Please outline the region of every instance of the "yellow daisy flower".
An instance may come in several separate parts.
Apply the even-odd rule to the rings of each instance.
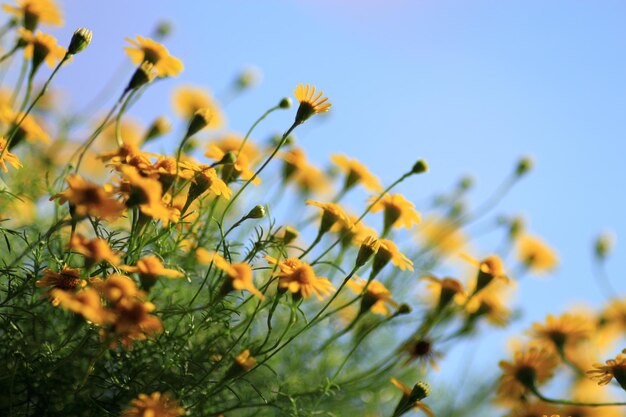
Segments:
[[[124,48],[126,52],[134,64],[139,65],[146,61],[152,64],[160,77],[177,76],[183,69],[183,64],[179,59],[171,55],[165,46],[149,38],[145,38],[138,35],[134,39],[128,38],[125,39],[133,46]]]
[[[607,385],[614,378],[625,391],[626,389],[626,348],[622,353],[618,354],[616,358],[607,360],[604,365],[599,363],[593,365],[594,369],[587,371],[587,374],[600,385]]]
[[[6,164],[10,165],[17,169],[21,168],[22,165],[18,157],[7,150],[5,150],[7,143],[4,138],[0,137],[0,166],[5,173],[9,172]]]
[[[294,91],[294,95],[300,104],[295,119],[295,124],[301,124],[313,115],[326,112],[330,109],[331,103],[327,102],[328,98],[323,96],[323,92],[319,91],[316,95],[316,87],[314,86],[299,84]]]
[[[517,246],[517,258],[523,263],[532,271],[539,274],[548,272],[554,269],[558,263],[558,259],[555,251],[551,248],[541,239],[532,235],[524,234],[518,238],[516,246]]]
[[[313,294],[321,301],[324,295],[328,295],[335,290],[329,280],[323,277],[317,277],[312,267],[308,264],[296,258],[289,258],[283,261],[279,262],[272,257],[266,256],[267,261],[274,265],[278,264],[280,270],[274,274],[279,277],[279,281],[278,285],[279,289],[287,290],[293,294],[301,297],[308,298]]]
[[[172,99],[175,113],[189,121],[199,109],[209,109],[212,116],[207,127],[213,129],[221,129],[225,124],[225,117],[221,108],[215,99],[205,90],[199,87],[187,85],[178,87],[174,90]]]
[[[546,318],[545,324],[539,323],[533,323],[531,333],[533,337],[544,340],[554,344],[558,351],[562,352],[566,345],[571,346],[588,339],[592,336],[593,326],[590,319],[580,314],[566,313],[557,317],[553,315],[549,314]]]
[[[51,296],[51,294],[54,289],[58,289],[70,292],[75,292],[86,286],[87,282],[80,278],[80,269],[70,268],[64,266],[62,270],[58,272],[56,272],[50,269],[45,269],[43,272],[43,277],[35,282],[36,286],[41,287],[50,287],[46,294],[50,296],[51,305],[55,306],[59,305],[60,301],[59,299]]]
[[[112,265],[118,265],[121,259],[112,251],[107,241],[100,238],[96,238],[89,240],[80,234],[76,233],[72,235],[68,246],[76,252],[81,254],[88,260],[88,264],[93,264],[102,261],[106,261]]]
[[[355,159],[351,159],[343,155],[335,154],[331,156],[331,161],[343,171],[346,176],[344,188],[349,189],[358,183],[361,183],[367,189],[373,192],[378,192],[382,191],[382,187],[378,178],[372,174],[370,172],[367,167]]]
[[[63,17],[59,7],[54,0],[16,0],[17,6],[3,5],[2,9],[16,18],[21,21],[24,27],[29,30],[34,31],[39,23],[57,26],[63,26]]]
[[[39,32],[33,35],[32,32],[22,29],[20,32],[20,37],[26,44],[24,51],[24,58],[33,60],[33,68],[37,68],[44,60],[48,66],[52,68],[65,57],[66,52],[65,48],[57,44],[57,40],[51,35]]]
[[[374,258],[374,262],[375,268],[377,263],[386,263],[390,262],[402,271],[406,270],[413,271],[413,262],[402,253],[399,250],[393,241],[385,239],[379,239],[380,246]]]
[[[124,208],[120,202],[114,199],[112,195],[109,191],[98,185],[88,182],[78,175],[71,175],[65,178],[69,188],[51,197],[50,200],[58,199],[60,204],[69,203],[72,215],[81,218],[90,215],[103,219],[112,219],[120,216]]]
[[[512,362],[504,361],[500,361],[499,365],[503,372],[499,380],[498,394],[507,399],[517,400],[531,388],[543,383],[551,378],[554,370],[559,363],[559,359],[555,352],[536,346],[532,346],[527,349],[515,352],[514,357]]]
[[[441,255],[450,255],[459,252],[462,248],[466,246],[468,240],[462,230],[449,219],[431,216],[423,221],[417,229],[419,237],[426,247],[433,248],[435,252]]]
[[[384,194],[386,195],[373,205],[371,209],[373,213],[380,211],[384,211],[384,229],[383,236],[387,234],[392,227],[397,228],[405,228],[410,229],[413,225],[418,224],[421,220],[420,214],[415,209],[413,203],[409,202],[402,194]],[[373,197],[368,201],[372,202],[375,201],[378,197]]]
[[[185,410],[181,407],[179,407],[177,401],[171,398],[167,393],[163,394],[159,392],[154,392],[149,395],[145,394],[139,394],[138,398],[131,400],[132,407],[122,413],[121,417],[179,417],[185,415]]]
[[[306,200],[306,204],[314,206],[322,209],[322,216],[320,229],[320,233],[324,233],[331,229],[331,227],[337,223],[341,223],[345,228],[351,229],[353,225],[350,221],[347,215],[341,207],[341,206],[335,203],[324,203],[311,200]]]
[[[258,290],[254,284],[252,267],[246,263],[230,263],[220,255],[214,252],[210,252],[203,248],[199,248],[196,252],[196,259],[203,264],[209,264],[212,262],[228,276],[229,280],[225,281],[222,291],[225,293],[235,290],[246,290],[262,300],[265,299],[264,295]]]
[[[367,281],[356,276],[354,276],[352,280],[348,281],[346,285],[356,294],[361,294],[367,285],[367,289],[365,294],[363,296],[360,309],[360,315],[368,310],[375,314],[384,315],[389,315],[390,312],[388,307],[397,308],[398,304],[391,298],[392,294],[381,282],[374,280],[367,284]]]

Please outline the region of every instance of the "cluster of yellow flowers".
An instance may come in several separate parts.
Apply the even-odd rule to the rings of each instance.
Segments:
[[[524,273],[545,274],[557,268],[558,256],[543,240],[527,232],[520,218],[503,220],[507,243],[495,253],[475,259],[465,227],[488,211],[467,212],[461,201],[471,184],[466,178],[451,195],[439,198],[432,213],[422,216],[408,197],[393,190],[396,185],[429,169],[422,159],[387,187],[361,162],[341,154],[331,155],[332,171],[312,165],[292,135],[296,128],[332,106],[317,87],[300,83],[293,92],[298,105],[292,124],[266,147],[250,139],[255,126],[272,112],[291,108],[291,99],[283,98],[259,118],[245,135],[225,131],[226,115],[208,91],[190,85],[176,88],[172,101],[185,131],[170,155],[148,152],[150,143],[171,133],[170,121],[159,115],[143,132],[126,114],[154,80],[179,76],[184,66],[160,41],[145,37],[128,38],[127,55],[135,66],[111,110],[81,143],[71,140],[67,131],[46,129],[48,89],[58,71],[91,43],[92,33],[83,27],[75,32],[67,48],[60,47],[54,37],[39,30],[42,25],[62,25],[62,15],[54,0],[22,0],[2,8],[11,15],[6,32],[15,34],[14,44],[0,59],[8,62],[22,49],[27,77],[11,92],[0,94],[0,124],[6,133],[0,139],[0,165],[6,186],[0,199],[0,220],[9,251],[0,256],[8,278],[0,305],[49,317],[77,317],[87,328],[84,340],[66,357],[51,365],[53,371],[82,352],[89,341],[100,347],[88,363],[86,375],[74,385],[77,397],[96,376],[100,359],[109,361],[88,399],[110,415],[119,409],[123,416],[175,417],[186,414],[217,415],[238,409],[272,407],[282,411],[281,400],[297,415],[300,398],[319,397],[313,408],[334,389],[381,377],[396,386],[393,417],[415,410],[432,417],[436,414],[425,401],[431,388],[422,380],[409,387],[399,380],[425,378],[455,342],[475,336],[486,323],[503,328],[513,319],[510,296]],[[496,402],[507,409],[510,417],[619,415],[619,403],[612,403],[590,378],[605,386],[614,379],[626,391],[626,350],[604,364],[594,364],[626,330],[626,301],[616,298],[599,313],[569,312],[532,325],[529,341],[516,348],[511,361],[501,361]],[[276,391],[288,385],[288,376],[274,391],[268,383],[261,391],[245,378],[256,378],[257,369],[281,369],[274,357],[284,350],[311,360],[325,379],[317,389],[286,394]],[[392,322],[401,328],[382,349],[359,363],[347,379],[340,378],[370,334]],[[168,367],[136,383],[116,361],[142,361],[146,368],[167,350],[173,350]],[[568,401],[549,398],[539,390],[560,369],[571,371],[573,380]],[[288,212],[284,224],[272,216],[278,204],[266,195],[271,187],[280,188],[275,201],[291,186],[298,190],[297,208]],[[467,278],[434,275],[448,259],[464,259],[471,272]],[[359,216],[347,209],[344,198],[359,187],[369,194]],[[248,403],[231,387],[245,380],[265,403]],[[44,61],[52,70],[39,92],[33,95],[34,81]],[[24,382],[25,407],[41,398],[38,411],[48,402]],[[531,169],[531,160],[523,158],[511,174],[515,181]],[[382,213],[379,230],[366,224],[368,214]],[[275,159],[280,162],[279,178],[272,177],[265,168]],[[597,245],[597,258],[604,259],[610,246],[605,240]],[[239,91],[251,85],[251,76],[240,77],[235,88]],[[308,206],[319,215],[301,219]],[[415,306],[421,314],[403,323]],[[70,334],[58,344],[63,349],[74,336]],[[396,349],[388,345],[400,336],[403,340]],[[48,231],[37,226],[53,219]],[[409,273],[419,274],[420,280],[408,280]],[[316,336],[302,335],[316,327]],[[97,341],[90,339],[90,330],[97,332]],[[347,393],[351,408],[356,397]],[[517,262],[507,260],[514,250]],[[416,292],[424,303],[413,302]],[[206,141],[198,136],[210,131]]]

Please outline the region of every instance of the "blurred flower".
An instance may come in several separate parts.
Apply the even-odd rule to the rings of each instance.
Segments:
[[[343,155],[335,154],[331,156],[332,162],[342,170],[346,174],[344,189],[349,189],[360,182],[367,189],[373,192],[382,192],[382,187],[378,178],[372,174],[370,172],[367,167],[355,159],[351,159]]]
[[[95,289],[89,287],[77,292],[55,289],[51,289],[51,296],[59,301],[58,303],[61,307],[82,315],[86,320],[99,325],[110,323],[114,318],[110,311],[103,307],[99,294]]]
[[[607,360],[604,365],[599,363],[593,365],[595,369],[587,371],[587,374],[600,385],[607,385],[614,378],[625,391],[626,389],[626,348],[622,353],[618,354],[616,358]]]
[[[196,252],[196,258],[200,263],[205,264],[215,263],[216,267],[225,272],[228,278],[225,282],[222,291],[227,293],[233,290],[246,290],[256,296],[261,300],[265,299],[264,295],[258,290],[254,284],[252,267],[246,263],[230,263],[217,253],[208,251],[203,248],[199,248]]]
[[[331,229],[332,226],[338,223],[349,229],[353,226],[347,215],[341,207],[341,206],[335,203],[324,203],[311,200],[306,200],[306,204],[314,206],[322,209],[322,216],[320,228],[320,233],[324,233]]]
[[[532,326],[531,335],[536,338],[546,340],[554,344],[558,352],[562,353],[566,345],[574,345],[582,341],[590,338],[592,334],[593,328],[591,321],[586,316],[567,313],[557,317],[550,314],[547,316],[545,324],[535,323]]]
[[[16,0],[17,7],[5,4],[2,9],[13,16],[20,21],[27,30],[34,31],[39,23],[57,26],[63,26],[63,18],[59,7],[54,0]]]
[[[153,64],[157,72],[160,77],[177,76],[183,69],[183,63],[177,58],[170,55],[166,47],[154,40],[137,35],[135,39],[127,38],[125,39],[133,46],[124,48],[126,52],[134,64],[138,65],[145,61]]]
[[[89,265],[102,261],[106,261],[112,265],[117,265],[120,261],[119,257],[112,251],[107,241],[100,238],[96,238],[89,240],[83,236],[77,233],[72,235],[68,246],[76,252],[82,254],[86,258]]]
[[[8,173],[8,169],[6,165],[7,163],[17,169],[21,168],[22,165],[17,156],[11,153],[7,150],[5,150],[7,143],[4,138],[0,137],[0,166],[5,173]]]
[[[385,194],[382,198],[373,205],[371,209],[373,213],[380,211],[384,211],[384,226],[383,237],[392,228],[390,227],[399,228],[403,227],[409,229],[415,224],[418,224],[421,220],[420,215],[415,209],[413,203],[409,202],[402,194]],[[368,201],[373,202],[379,197],[373,197]]]
[[[400,349],[402,351],[408,354],[408,358],[404,364],[407,365],[414,361],[418,361],[424,365],[428,363],[433,369],[438,370],[437,360],[441,358],[442,354],[434,349],[433,343],[430,339],[424,338],[420,338],[416,339],[412,338],[404,344]]]
[[[20,34],[21,39],[26,43],[24,50],[24,57],[27,59],[32,59],[33,62],[31,71],[33,72],[38,68],[41,63],[45,61],[48,66],[52,68],[65,57],[66,49],[57,44],[57,40],[53,36],[39,32],[35,34],[27,30],[21,29]]]
[[[118,217],[124,209],[121,203],[113,198],[112,193],[98,185],[88,182],[78,175],[70,175],[65,178],[69,187],[65,190],[51,197],[50,200],[58,199],[61,205],[68,201],[70,205],[70,212],[74,215],[80,218],[90,215],[103,219],[112,219]]]
[[[367,287],[366,291],[361,301],[360,314],[370,311],[375,314],[384,315],[389,315],[390,312],[388,307],[398,308],[398,304],[391,298],[392,296],[391,292],[379,281],[373,280],[369,282],[356,276],[354,276],[353,279],[348,281],[347,286],[356,294],[362,294],[364,289]]]
[[[399,250],[393,241],[385,239],[379,239],[380,246],[374,258],[374,262],[373,269],[378,271],[384,267],[389,262],[390,262],[401,270],[403,271],[407,269],[413,272],[413,262],[402,253]]]
[[[459,252],[467,243],[467,238],[460,228],[452,221],[448,219],[431,216],[422,222],[417,229],[419,235],[426,246],[433,249],[441,255],[450,255]]]
[[[183,408],[179,407],[177,401],[171,398],[167,393],[163,394],[159,392],[154,392],[150,395],[144,394],[139,394],[138,398],[131,400],[132,407],[122,413],[121,417],[179,417],[184,415],[185,411]]]
[[[559,363],[559,358],[554,352],[545,348],[536,346],[531,347],[515,352],[514,357],[512,362],[506,361],[500,361],[499,365],[503,372],[499,380],[498,394],[504,398],[516,400],[531,389],[545,382],[552,377],[554,370]]]
[[[64,266],[61,271],[57,272],[50,269],[45,269],[43,272],[43,277],[35,282],[38,287],[51,287],[46,294],[50,295],[50,300],[52,305],[55,306],[59,305],[60,301],[58,298],[51,296],[52,290],[57,289],[71,292],[75,292],[86,286],[87,282],[80,278],[80,269],[70,268]]]
[[[517,243],[517,253],[518,259],[528,267],[532,271],[536,273],[545,273],[551,271],[557,266],[558,262],[557,256],[553,249],[548,246],[545,242],[537,237],[525,234],[518,238]]]
[[[212,98],[208,92],[198,87],[190,86],[181,86],[176,88],[173,94],[173,101],[174,111],[180,116],[187,120],[191,119],[197,110],[202,109],[210,109],[212,117],[207,127],[213,129],[217,129],[221,128],[225,125],[225,121],[223,113],[218,103]]]

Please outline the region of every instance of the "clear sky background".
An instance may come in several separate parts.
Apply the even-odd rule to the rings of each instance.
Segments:
[[[531,231],[542,236],[560,252],[561,267],[551,278],[524,280],[519,302],[527,308],[519,328],[581,301],[597,307],[605,300],[591,273],[591,241],[601,230],[613,230],[618,238],[626,235],[624,180],[626,176],[625,108],[626,96],[626,1],[543,1],[353,0],[127,1],[96,1],[74,0],[63,2],[67,28],[52,33],[68,41],[74,28],[84,26],[94,30],[93,44],[59,75],[57,86],[71,90],[72,105],[87,102],[124,60],[124,36],[150,35],[156,22],[166,17],[174,25],[173,35],[165,42],[172,53],[182,59],[186,68],[178,79],[168,80],[150,89],[132,113],[147,122],[160,113],[172,113],[167,94],[178,84],[190,83],[208,87],[217,93],[224,91],[239,70],[251,64],[261,69],[264,78],[259,86],[227,107],[229,128],[243,133],[262,112],[290,93],[296,84],[307,81],[321,87],[331,99],[334,111],[324,122],[300,131],[301,143],[315,162],[324,163],[332,152],[344,152],[366,163],[387,184],[422,157],[432,166],[429,175],[413,179],[400,189],[420,205],[437,192],[452,186],[462,174],[471,173],[478,182],[471,195],[476,203],[486,198],[509,173],[520,155],[533,155],[537,168],[513,190],[497,211],[525,214]],[[609,266],[615,286],[624,291],[625,249],[619,243]],[[259,139],[288,127],[294,114],[273,115],[258,131]]]

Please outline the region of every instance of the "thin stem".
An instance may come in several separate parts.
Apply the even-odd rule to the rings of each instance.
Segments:
[[[273,107],[268,110],[258,119],[254,122],[254,124],[250,127],[243,140],[239,148],[238,148],[236,156],[238,157],[246,143],[249,138],[249,137],[252,132],[261,121],[263,120],[270,114],[274,111],[280,108],[280,105],[276,105],[278,106]]]
[[[16,44],[12,49],[5,54],[0,57],[0,63],[4,62],[4,61],[10,57],[20,48],[19,44]],[[1,37],[3,35],[1,34],[0,34]]]
[[[534,386],[532,386],[527,388],[541,400],[548,403],[567,405],[582,406],[594,407],[611,406],[626,406],[626,402],[589,402],[577,401],[561,399],[555,399],[546,397]]]
[[[115,126],[115,135],[117,144],[120,148],[124,146],[123,138],[121,136],[121,119],[127,108],[130,102],[133,97],[136,90],[133,90],[127,97],[119,111],[115,121],[116,125]]]

